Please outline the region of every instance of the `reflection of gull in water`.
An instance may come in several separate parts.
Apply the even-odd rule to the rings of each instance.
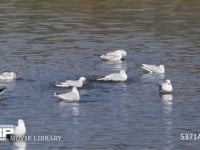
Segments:
[[[126,81],[128,77],[126,73],[126,70],[122,69],[122,71],[121,69],[119,73],[113,73],[105,76],[105,77],[97,79],[97,80],[110,81]]]
[[[73,106],[72,109],[72,114],[75,116],[79,116],[79,107],[77,106]]]
[[[126,69],[127,67],[127,62],[123,61],[120,61],[120,63],[118,62],[104,61],[102,62],[101,62],[100,66],[101,64],[101,69],[105,70],[108,69],[110,70],[111,68],[117,70]]]
[[[11,150],[26,150],[26,142],[24,141],[16,141],[18,142],[14,142],[13,141]]]
[[[142,78],[146,80],[156,81],[161,80],[162,80],[166,77],[165,76],[164,74],[153,74],[155,75],[151,74],[147,73],[149,74],[142,74]]]
[[[173,126],[173,120],[170,118],[166,119],[164,119],[165,129],[166,129],[164,133],[165,137],[166,135],[166,141],[165,139],[167,146],[168,144],[167,148],[164,149],[169,150],[173,150],[174,149],[173,140],[173,130],[172,132]]]
[[[67,116],[71,116],[69,117],[73,116],[73,123],[75,124],[79,124],[78,121],[78,117],[80,114],[79,107],[79,103],[66,103],[62,101],[59,101],[59,107],[60,105],[59,110],[61,114],[61,115],[66,117]]]
[[[173,101],[173,95],[171,94],[164,94],[160,96],[162,97],[161,98],[162,100],[164,105],[164,109],[165,113],[171,113],[172,109]]]
[[[173,134],[172,136],[173,132],[172,130],[173,128],[173,124],[172,115],[171,113],[173,109],[173,95],[171,94],[163,94],[162,96],[161,94],[161,98],[163,103],[163,111],[165,115],[164,120],[163,120],[165,125],[166,131],[165,129],[164,135],[166,135],[166,144],[169,146],[165,149],[168,150],[172,150],[174,149],[173,140]]]
[[[162,100],[165,102],[171,102],[173,99],[173,95],[171,94],[165,94],[161,95]]]
[[[71,112],[73,116],[79,116],[79,103],[67,103],[63,101],[59,101],[59,105],[62,110],[65,111],[70,110],[70,112]],[[70,114],[68,113],[64,112],[67,114]]]
[[[126,71],[127,67],[127,62],[125,61],[118,62],[108,61],[102,61],[99,65],[101,70],[109,70],[115,72],[115,71],[118,72],[120,70],[125,69]]]

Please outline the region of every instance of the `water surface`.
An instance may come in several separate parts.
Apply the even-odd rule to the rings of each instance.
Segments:
[[[200,23],[199,19],[200,13],[200,2],[185,0],[166,1],[150,0],[137,1],[127,0],[122,1],[116,0],[71,0],[67,1],[61,0],[52,1],[14,0],[1,1],[0,10],[0,72],[7,71],[15,71],[20,79],[14,82],[0,84],[8,87],[0,101],[0,124],[15,124],[19,118],[24,118],[27,128],[27,135],[58,135],[63,137],[62,142],[37,142],[31,141],[21,145],[20,149],[33,150],[37,149],[46,150],[62,149],[79,150],[134,150],[150,150],[161,149],[168,150],[199,149],[199,141],[180,141],[180,133],[198,133],[200,124],[199,109],[200,104],[199,99],[200,86],[199,82],[200,58]],[[53,92],[67,92],[71,89],[57,88],[53,84],[68,79],[76,79],[83,75],[89,79],[85,87],[80,90],[81,102],[77,104],[71,104],[60,102],[53,96]],[[127,59],[121,63],[114,63],[103,61],[94,54],[100,54],[117,49],[125,49],[128,53]],[[125,82],[114,83],[96,82],[95,78],[110,73],[117,72],[121,69],[127,69],[129,80]],[[166,64],[166,76],[154,76],[145,74],[134,63]],[[171,79],[175,90],[174,95],[159,96],[157,84],[166,78]],[[11,149],[12,145],[7,142],[0,142],[1,149]]]

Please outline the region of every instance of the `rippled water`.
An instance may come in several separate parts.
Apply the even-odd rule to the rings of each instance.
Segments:
[[[154,0],[126,0],[122,1],[116,0],[71,0],[67,1],[61,0],[52,1],[22,0],[2,0],[0,7],[0,71],[15,71],[20,79],[10,83],[0,83],[8,87],[0,101],[0,124],[16,124],[18,118],[24,118],[27,128],[27,135],[57,135],[62,136],[62,142],[43,142],[29,141],[14,149],[39,150],[69,149],[74,150],[102,149],[111,150],[152,150],[159,149],[169,150],[198,149],[200,140],[180,141],[180,133],[198,133],[200,124],[199,112],[200,108],[199,96],[200,88],[199,78],[200,64],[200,19],[200,2],[187,0],[164,1]],[[68,79],[76,79],[80,76],[85,76],[89,79],[86,86],[80,90],[81,100],[80,104],[71,104],[59,102],[53,95],[54,92],[66,92],[71,89],[55,88],[54,83]],[[99,54],[116,49],[126,49],[128,53],[126,61],[119,63],[113,63],[102,61],[93,54]],[[116,83],[95,82],[96,77],[118,71],[123,68],[127,70],[129,78],[127,82]],[[153,76],[145,74],[134,63],[166,64],[166,76]],[[173,95],[159,96],[157,84],[165,78],[172,79],[175,91]],[[7,142],[0,142],[1,149],[11,149],[12,145]]]

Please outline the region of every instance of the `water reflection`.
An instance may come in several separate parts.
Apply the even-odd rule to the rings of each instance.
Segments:
[[[102,61],[101,64],[101,69],[103,70],[107,70],[105,69],[109,70],[113,70],[116,71],[114,70],[118,71],[122,69],[126,69],[125,70],[127,69],[127,65],[126,61]]]
[[[172,112],[173,99],[173,95],[171,94],[164,94],[160,96],[162,97],[161,98],[163,103],[163,108],[164,112],[169,114],[170,113]]]
[[[162,100],[165,102],[172,102],[173,98],[173,95],[171,94],[165,94],[161,95]]]
[[[119,135],[117,126],[105,129],[104,126],[116,124],[115,119],[107,119],[107,117],[118,116],[122,116],[118,122],[129,120],[131,128],[127,127],[126,131],[130,133],[134,130],[141,140],[147,143],[137,143],[133,140],[131,145],[138,145],[138,149],[146,149],[151,142],[146,141],[142,133],[138,133],[137,128],[141,126],[151,131],[158,130],[155,134],[156,140],[160,140],[160,136],[156,133],[162,132],[166,127],[167,143],[172,143],[171,135],[173,126],[176,128],[178,123],[172,118],[173,110],[173,96],[162,95],[161,100],[162,106],[163,124],[158,124],[153,128],[141,121],[136,122],[138,115],[134,115],[137,109],[143,112],[148,111],[148,107],[141,107],[141,103],[150,97],[154,99],[151,89],[151,84],[142,84],[134,82],[137,78],[132,81],[131,75],[135,75],[135,70],[129,69],[133,62],[148,62],[163,61],[168,67],[168,72],[171,78],[177,81],[177,88],[187,92],[186,87],[190,87],[191,91],[199,90],[199,85],[191,81],[196,79],[193,75],[199,73],[199,61],[200,47],[199,40],[200,22],[199,17],[200,11],[199,7],[200,1],[185,0],[165,1],[144,0],[140,1],[127,0],[123,1],[115,0],[93,0],[79,1],[51,0],[47,1],[29,0],[3,0],[0,5],[1,11],[1,28],[0,41],[1,45],[0,58],[0,69],[13,70],[21,74],[24,79],[36,79],[37,83],[32,82],[20,82],[16,81],[17,88],[11,86],[6,90],[13,90],[12,92],[6,91],[4,96],[6,100],[0,102],[1,120],[9,122],[20,115],[24,115],[32,121],[37,117],[38,113],[32,113],[44,104],[46,105],[39,112],[45,121],[52,122],[59,120],[59,123],[67,127],[62,129],[63,137],[68,130],[74,132],[75,145],[79,148],[82,146],[88,146],[88,139],[92,138],[97,141],[84,149],[99,149],[104,146],[108,149],[112,149],[113,140],[99,141],[95,139],[105,136],[95,130],[92,134],[80,134],[74,124],[79,124],[83,131],[90,133],[91,131],[88,125],[99,116],[100,111],[106,113],[101,119],[107,121],[99,121],[99,129],[104,133],[109,133],[110,137],[120,137],[122,143],[129,140],[129,136],[122,130]],[[45,88],[45,85],[52,85],[52,82],[69,77],[70,78],[82,74],[95,77],[109,73],[113,73],[127,68],[130,76],[127,82],[119,83],[101,83],[91,82],[91,86],[87,86],[83,88],[82,92],[92,91],[86,97],[94,101],[94,103],[83,103],[78,104],[56,103],[54,107],[55,112],[52,112],[52,95],[54,88]],[[124,48],[128,50],[129,56],[126,61],[116,62],[101,61],[100,58],[91,56],[90,51],[102,53],[104,49]],[[144,74],[142,76],[144,82],[158,83],[164,76]],[[34,130],[31,132],[44,132],[39,127],[44,125],[43,121],[37,120],[37,127],[29,126]],[[186,99],[198,99],[198,92],[188,95],[186,92],[181,95]],[[182,123],[182,115],[180,110],[188,104],[182,103],[176,114],[178,120]],[[81,120],[82,110],[83,104],[84,104],[84,112],[89,109],[90,117]],[[107,105],[117,108],[107,114],[102,106]],[[51,145],[46,142],[47,148],[41,148],[39,144],[35,149],[51,149]],[[164,143],[157,147],[161,149],[172,145]],[[198,108],[191,107],[191,113],[197,112]],[[179,80],[186,81],[184,87],[180,84]],[[179,147],[181,141],[176,141],[176,147]],[[44,93],[49,93],[49,96],[40,97]],[[38,90],[32,90],[38,84]],[[73,147],[69,141],[67,147]],[[30,109],[24,113],[23,108]],[[126,146],[127,149],[133,149],[133,147]],[[152,101],[153,107],[157,101]],[[18,112],[12,107],[19,108]],[[49,124],[50,129],[54,125]],[[7,147],[1,147],[1,149],[7,149]],[[147,115],[151,116],[154,114],[150,113]],[[27,94],[27,90],[32,91]],[[92,110],[90,105],[94,105]],[[150,135],[149,138],[154,137]]]
[[[169,150],[170,150],[174,149],[173,140],[173,121],[172,117],[173,105],[173,95],[171,94],[163,94],[162,96],[161,94],[161,98],[163,103],[163,112],[165,116],[163,120],[164,121],[165,129],[166,129],[164,133],[164,134],[166,137],[166,141],[167,147],[164,149]]]
[[[70,141],[71,141],[70,145],[73,147],[75,147],[79,145],[79,140],[76,140],[80,137],[80,133],[78,129],[77,131],[77,129],[80,123],[79,120],[80,110],[79,105],[81,104],[77,103],[67,103],[63,101],[59,101],[58,105],[59,112],[61,116],[67,118],[65,117],[69,117],[71,119],[69,120],[68,118],[68,125],[69,123],[68,127],[69,131],[67,136]],[[73,149],[75,148],[70,148]]]
[[[24,141],[18,141],[13,143],[12,142],[12,146],[11,150],[26,150],[26,142]]]
[[[173,130],[172,132],[173,128],[173,122],[172,118],[167,118],[169,119],[164,119],[165,129],[164,134],[166,137],[166,141],[165,141],[167,146],[164,148],[167,150],[173,150],[174,149],[173,140]]]
[[[142,74],[142,78],[147,81],[150,82],[156,81],[157,83],[158,80],[162,80],[166,77],[165,76],[164,74],[156,74],[144,73],[146,74]]]
[[[59,106],[58,111],[59,109],[59,113],[61,116],[68,117],[72,117],[73,121],[73,124],[79,124],[78,119],[79,114],[80,116],[79,103],[67,103],[63,101],[59,101],[58,104]]]
[[[74,116],[79,116],[79,103],[68,103],[63,101],[59,101],[59,105],[61,110],[65,109],[66,111],[68,109],[71,113],[69,114],[72,114]]]

